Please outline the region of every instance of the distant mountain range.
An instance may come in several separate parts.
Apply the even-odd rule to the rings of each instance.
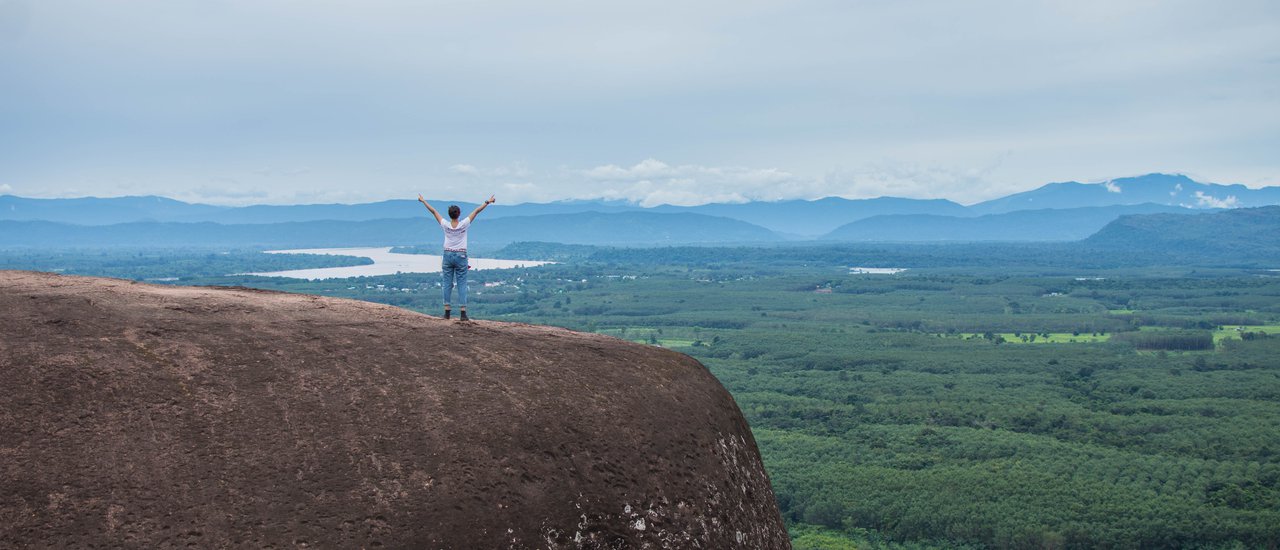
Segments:
[[[364,221],[430,216],[416,200],[395,200],[358,204],[260,205],[241,207],[224,207],[188,203],[155,196],[110,198],[36,199],[0,195],[0,221],[50,221],[83,225],[106,225],[136,222],[162,222],[238,224],[262,224],[327,220],[340,221]],[[965,207],[951,201],[886,198],[854,200],[832,197],[811,201],[798,200],[733,204],[712,204],[688,207],[665,205],[649,208],[624,203],[597,201],[572,201],[510,205],[495,204],[484,211],[486,219],[522,216],[560,215],[590,212],[603,213],[623,213],[699,214],[748,222],[778,233],[797,237],[820,235],[850,221],[883,214],[927,214],[960,216],[969,215]],[[477,204],[436,200],[431,202],[441,210],[449,204],[458,204],[465,214],[475,208]]]
[[[1182,175],[1152,174],[1100,183],[1060,182],[967,207],[947,200],[923,200],[886,197],[856,200],[840,198],[645,208],[622,202],[580,201],[490,206],[474,238],[493,248],[517,241],[623,245],[758,242],[801,240],[908,242],[945,241],[1066,241],[1083,239],[1119,217],[1132,214],[1205,212],[1223,208],[1280,204],[1280,187],[1257,188],[1196,182]],[[428,213],[414,199],[358,204],[267,205],[228,207],[188,203],[161,197],[37,199],[0,195],[0,246],[217,246],[274,247],[410,245],[432,243],[438,238]],[[458,203],[468,213],[476,204]],[[440,208],[449,201],[433,201]]]
[[[1024,210],[1052,208],[1056,209],[1141,204],[1147,203],[1188,208],[1219,208],[1252,207],[1280,204],[1280,186],[1251,189],[1241,185],[1225,185],[1197,182],[1183,175],[1149,174],[1140,177],[1122,178],[1100,183],[1065,182],[1048,184],[1036,189],[972,205],[968,209],[975,214],[1003,213]]]

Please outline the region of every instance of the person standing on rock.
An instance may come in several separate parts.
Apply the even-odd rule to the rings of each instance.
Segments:
[[[447,221],[419,194],[418,199],[431,213],[444,231],[444,250],[442,256],[442,284],[444,308],[444,319],[451,319],[451,295],[456,280],[461,321],[468,321],[467,310],[467,272],[469,268],[467,254],[467,231],[478,214],[490,204],[497,202],[493,194],[473,211],[468,217],[459,219],[461,210],[456,204],[448,207],[449,220]]]

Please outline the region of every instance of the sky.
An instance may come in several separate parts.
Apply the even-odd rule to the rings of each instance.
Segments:
[[[1280,186],[1280,1],[899,1],[715,0],[684,1],[158,0],[0,0],[0,193],[32,197],[155,195],[216,204],[355,202],[416,197],[477,202],[492,193],[505,203],[582,199],[625,200],[645,205],[841,197],[945,198],[968,204],[1058,181],[1098,181],[1153,172],[1182,173],[1200,181]]]

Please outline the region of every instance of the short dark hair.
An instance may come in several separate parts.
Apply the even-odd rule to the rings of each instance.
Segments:
[[[448,213],[451,219],[458,219],[461,211],[458,205],[450,205],[448,209]]]

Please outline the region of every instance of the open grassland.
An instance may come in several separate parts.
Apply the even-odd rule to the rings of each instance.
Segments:
[[[1236,325],[1232,326],[1224,326],[1214,332],[1214,340],[1219,343],[1228,339],[1243,339],[1247,337],[1251,337],[1255,334],[1280,335],[1280,325]]]
[[[1097,343],[1110,341],[1110,335],[1103,333],[1018,333],[991,333],[985,334],[971,333],[939,334],[938,336],[946,338],[955,338],[967,340],[989,339],[1000,338],[1001,343],[1020,344],[1030,343],[1049,344],[1060,344]]]

